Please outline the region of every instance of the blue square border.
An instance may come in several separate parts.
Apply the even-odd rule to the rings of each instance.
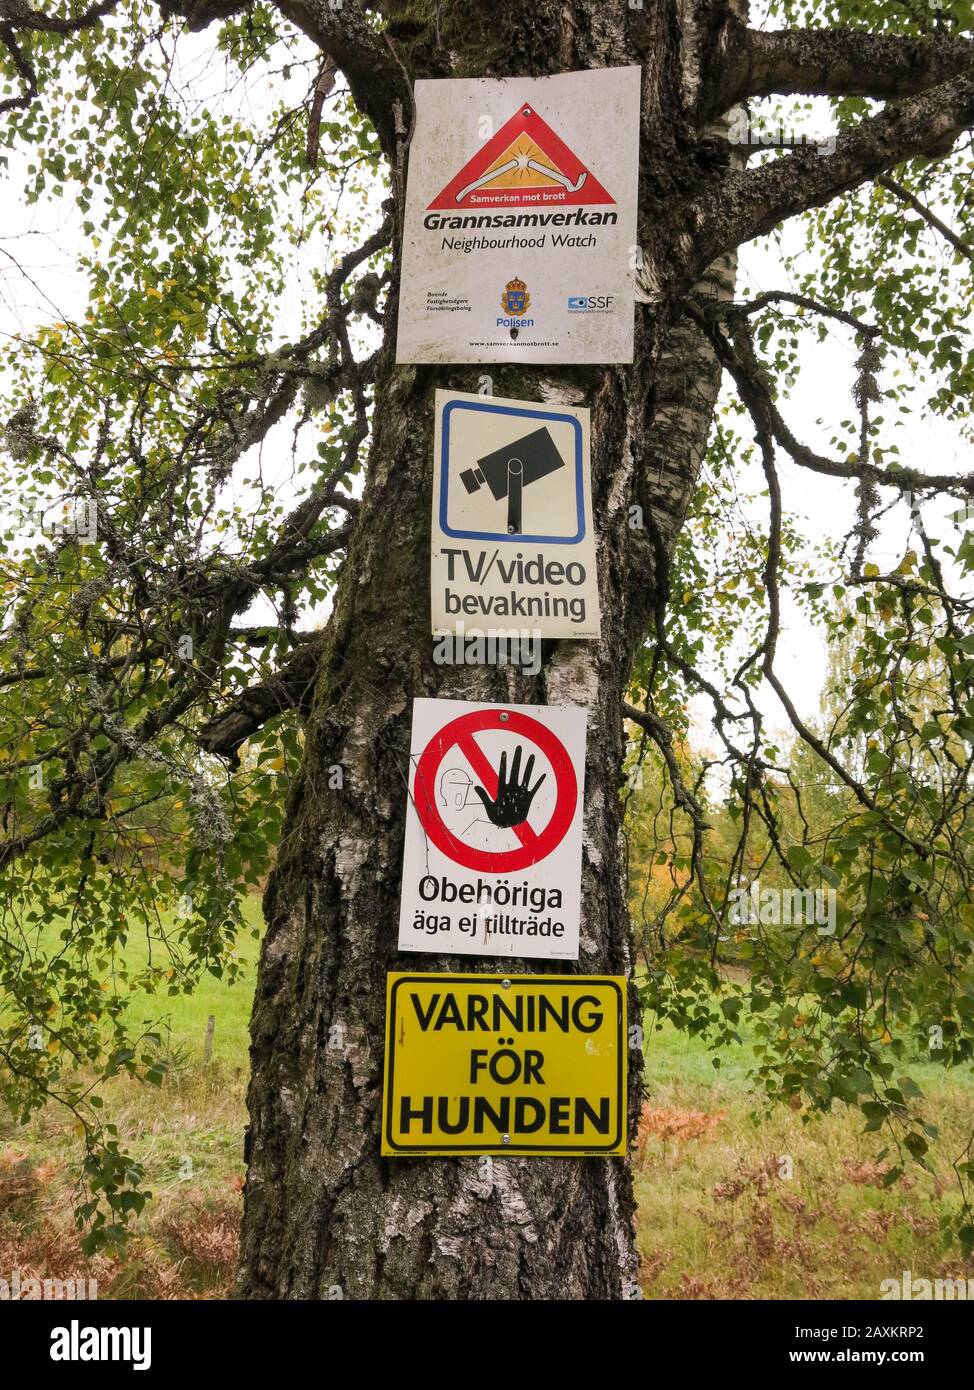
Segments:
[[[439,522],[444,535],[454,538],[512,543],[541,543],[559,545],[578,545],[584,538],[586,533],[583,467],[583,438],[581,424],[575,416],[548,411],[459,400],[448,401],[443,410],[440,465],[441,471]],[[464,409],[517,417],[525,420],[556,421],[567,423],[573,427],[575,444],[575,479],[578,529],[574,537],[558,537],[519,534],[515,537],[506,532],[496,533],[457,530],[450,527],[447,520],[448,513],[450,422],[453,410]]]

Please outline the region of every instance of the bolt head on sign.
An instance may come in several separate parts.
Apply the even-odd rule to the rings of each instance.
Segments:
[[[381,1152],[387,1156],[509,1154],[528,1156],[604,1156],[626,1153],[626,978],[601,976],[392,973],[388,975]]]
[[[576,706],[556,707],[419,699],[414,702],[398,948],[405,951],[578,960],[581,850],[587,710]]]

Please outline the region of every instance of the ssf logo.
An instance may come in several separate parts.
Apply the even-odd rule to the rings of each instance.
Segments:
[[[594,295],[569,296],[567,303],[569,312],[586,312],[611,310],[614,302],[614,295]]]

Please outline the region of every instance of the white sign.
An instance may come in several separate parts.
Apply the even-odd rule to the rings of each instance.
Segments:
[[[433,633],[478,633],[529,642],[541,638],[598,638],[600,630],[595,541],[592,520],[588,410],[437,390],[431,556],[431,608]]]
[[[611,363],[632,361],[638,177],[640,69],[634,66],[537,78],[418,80],[415,85],[416,125],[410,148],[399,306],[397,361],[404,363]]]
[[[399,950],[491,956],[510,956],[578,960],[582,821],[587,710],[580,707],[512,706],[417,698],[413,705],[412,741],[399,931]]]

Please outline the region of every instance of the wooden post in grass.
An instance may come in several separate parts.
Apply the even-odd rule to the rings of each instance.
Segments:
[[[208,1065],[211,1061],[215,1026],[215,1015],[208,1015],[207,1022],[204,1046],[204,1065]]]

